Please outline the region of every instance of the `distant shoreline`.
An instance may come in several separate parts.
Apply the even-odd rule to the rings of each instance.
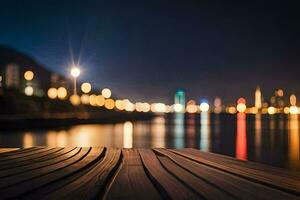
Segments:
[[[95,124],[99,123],[103,124],[108,123],[115,123],[122,122],[130,120],[149,120],[155,115],[151,113],[119,113],[112,112],[99,115],[93,116],[89,116],[83,115],[82,117],[78,116],[62,118],[33,118],[17,117],[14,119],[12,115],[8,118],[0,115],[0,131],[5,131],[26,130],[39,129],[56,128],[70,126],[80,124]]]

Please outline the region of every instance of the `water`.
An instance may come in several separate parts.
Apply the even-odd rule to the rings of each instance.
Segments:
[[[239,159],[259,162],[296,171],[300,171],[300,148],[299,125],[298,115],[246,115],[241,113],[236,115],[230,115],[222,114],[218,115],[205,113],[199,114],[178,114],[162,116],[157,116],[149,121],[128,121],[123,123],[111,124],[79,125],[61,129],[53,130],[41,130],[13,132],[0,132],[0,147],[28,147],[40,145],[53,146],[98,146],[134,148],[151,148],[155,147],[174,148],[196,148],[205,151],[218,153],[228,155]]]

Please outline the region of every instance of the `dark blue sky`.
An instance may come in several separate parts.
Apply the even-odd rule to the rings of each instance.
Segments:
[[[0,43],[8,45],[31,55],[47,67],[64,75],[68,74],[68,66],[72,61],[70,49],[76,62],[79,58],[83,73],[80,80],[87,80],[100,88],[109,87],[121,97],[135,100],[172,102],[175,88],[182,88],[186,89],[188,97],[196,98],[205,97],[212,98],[218,95],[226,101],[234,101],[240,96],[252,98],[256,85],[260,84],[265,96],[269,96],[275,88],[281,87],[289,92],[300,93],[299,44],[300,24],[296,1],[239,1],[194,1],[190,0],[180,1],[153,0],[143,1],[113,1],[88,0],[80,1],[47,0],[39,1],[26,0],[20,1],[9,0],[0,2]]]

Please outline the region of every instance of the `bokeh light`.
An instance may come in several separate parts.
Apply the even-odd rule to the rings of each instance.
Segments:
[[[177,112],[183,112],[184,109],[183,105],[179,104],[174,104],[173,107],[174,111]]]
[[[197,105],[193,105],[189,104],[191,105],[187,105],[186,110],[188,113],[196,113],[198,110],[198,106]]]
[[[169,113],[173,111],[173,107],[169,105],[166,105],[166,111],[164,112]]]
[[[150,108],[152,112],[163,113],[164,113],[166,109],[165,110],[166,105],[162,103],[152,103]]]
[[[239,103],[237,106],[237,111],[240,112],[245,112],[246,110],[246,105],[243,103]]]
[[[271,106],[269,107],[268,108],[267,112],[268,110],[268,114],[272,115],[276,113],[277,111],[275,107]]]
[[[290,110],[290,108],[288,107],[284,107],[284,110],[283,110],[285,114],[289,114]]]
[[[125,110],[129,112],[133,112],[135,109],[135,104],[132,103],[127,99],[124,100],[125,106]]]
[[[198,110],[198,106],[196,105],[196,101],[194,100],[190,100],[187,102],[186,111],[186,112],[191,113],[196,113]]]
[[[57,98],[58,92],[56,88],[49,88],[47,92],[47,94],[50,99],[54,99]]]
[[[81,89],[83,93],[89,93],[90,92],[92,88],[90,83],[86,82],[81,85]]]
[[[81,94],[80,100],[81,98],[81,103],[86,105],[89,104],[89,95],[85,94],[83,94],[82,96]]]
[[[34,90],[32,86],[28,86],[26,87],[25,87],[24,91],[25,95],[30,96],[32,96],[34,92]]]
[[[96,100],[96,105],[99,106],[104,106],[105,100],[105,98],[101,95],[97,95]]]
[[[125,102],[122,100],[116,100],[115,103],[115,105],[117,109],[122,111],[123,110],[125,109]]]
[[[24,76],[25,80],[30,81],[34,78],[34,73],[31,71],[26,71],[24,74]]]
[[[66,98],[67,94],[67,92],[66,88],[62,87],[59,87],[57,90],[57,96],[59,99],[63,99]]]
[[[135,108],[137,112],[142,112],[143,110],[143,103],[139,102],[138,101],[135,105]]]
[[[237,111],[235,106],[229,106],[226,110],[227,113],[231,114],[235,114]]]
[[[70,101],[72,105],[76,106],[80,105],[81,101],[80,96],[76,95],[72,95],[71,97],[70,95]]]
[[[112,93],[111,94],[111,90],[107,88],[104,88],[101,93],[103,97],[108,98],[110,98]]]
[[[141,111],[145,112],[149,112],[151,108],[150,104],[148,103],[143,103],[143,110]]]
[[[289,110],[290,114],[298,114],[299,112],[298,107],[296,106],[290,106]]]
[[[97,96],[94,94],[93,94],[89,96],[89,104],[92,106],[97,106]]]
[[[105,102],[105,108],[110,109],[110,110],[114,108],[115,104],[115,103],[113,99],[106,99]]]
[[[200,111],[203,112],[207,112],[209,109],[209,104],[205,102],[202,102],[200,105]]]

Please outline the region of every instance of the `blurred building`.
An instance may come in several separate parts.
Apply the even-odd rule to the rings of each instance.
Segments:
[[[214,101],[214,113],[218,113],[217,114],[222,112],[223,110],[222,105],[222,101],[220,97],[216,97]]]
[[[18,65],[14,63],[11,63],[7,65],[5,71],[5,84],[6,88],[18,88],[20,84],[20,76],[19,67]]]
[[[4,46],[0,46],[0,94],[5,94],[5,91],[11,90],[18,91],[25,94],[26,87],[33,91],[32,95],[37,96],[42,96],[47,93],[47,90],[51,87],[60,87],[62,86],[66,88],[71,85],[69,80],[62,76],[54,73],[49,70],[27,55],[19,52],[11,48]]]
[[[179,104],[182,105],[183,109],[185,106],[185,100],[186,102],[185,94],[184,90],[180,89],[181,90],[177,90],[175,94],[174,101],[175,104]]]
[[[259,86],[257,86],[255,93],[255,108],[258,110],[262,108],[262,96],[261,91]]]

